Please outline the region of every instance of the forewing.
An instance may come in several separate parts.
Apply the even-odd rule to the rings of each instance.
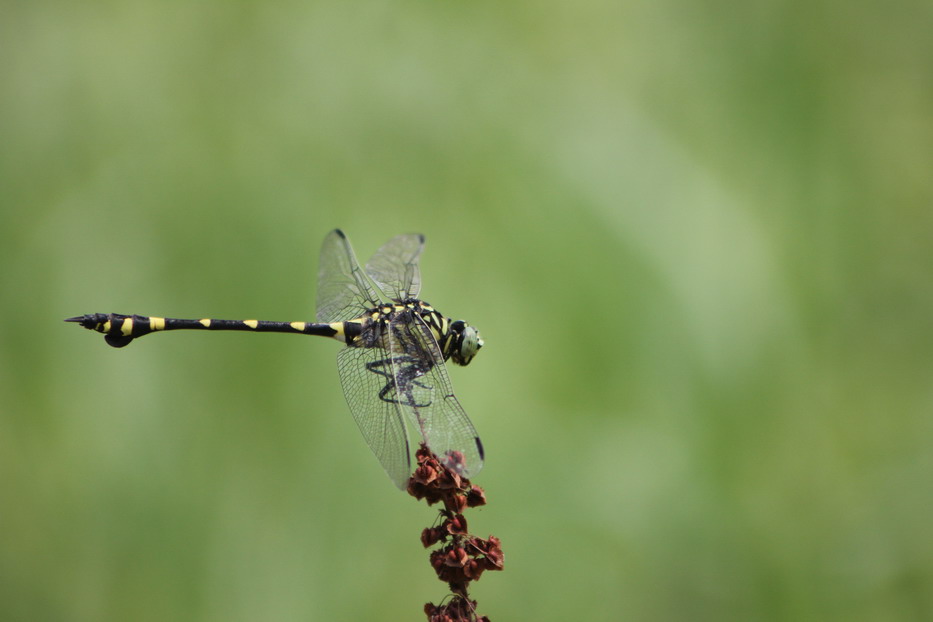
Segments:
[[[361,316],[365,311],[380,305],[380,296],[372,283],[360,267],[347,237],[341,230],[337,229],[325,236],[319,261],[316,317],[318,322],[336,322],[349,320]]]
[[[483,448],[475,428],[454,394],[441,352],[430,328],[416,315],[411,322],[390,332],[405,335],[404,349],[414,354],[413,349],[421,350],[420,356],[428,358],[434,364],[411,384],[413,400],[402,406],[409,416],[431,450],[442,462],[449,461],[456,451],[462,453],[462,461],[447,463],[466,477],[472,477],[478,474],[483,465]]]
[[[397,300],[404,300],[410,298],[417,298],[421,288],[420,270],[418,263],[426,239],[420,234],[404,234],[392,238],[377,250],[366,264],[366,272],[376,283],[384,293]]]
[[[360,348],[346,347],[338,353],[338,370],[343,390],[350,409],[365,440],[393,482],[401,489],[405,489],[412,471],[408,436],[398,404],[379,399],[380,393],[390,380],[392,373],[392,366],[383,348]],[[377,370],[385,371],[386,377],[367,368],[371,363]]]

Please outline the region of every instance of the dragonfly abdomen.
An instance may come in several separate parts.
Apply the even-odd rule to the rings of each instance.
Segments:
[[[338,338],[343,331],[342,323],[281,322],[258,320],[230,320],[206,318],[202,319],[185,319],[150,316],[96,313],[69,318],[65,321],[78,323],[85,328],[104,334],[106,342],[113,347],[122,347],[128,344],[134,339],[154,332],[172,330],[211,330],[296,333]]]

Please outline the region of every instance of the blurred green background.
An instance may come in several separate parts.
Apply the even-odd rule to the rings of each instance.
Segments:
[[[312,320],[318,248],[327,230],[344,227],[362,258],[398,232],[425,232],[424,297],[442,311],[479,326],[488,345],[470,368],[450,370],[454,386],[485,441],[489,460],[479,479],[491,504],[468,515],[472,532],[502,538],[507,568],[473,585],[482,612],[497,620],[917,620],[933,618],[933,36],[930,2],[429,2],[8,2],[0,20],[0,313],[0,620],[416,620],[447,592],[430,569],[418,535],[436,514],[393,488],[355,429],[337,382],[334,342],[296,337],[189,333],[152,337],[121,351],[61,319],[90,312]]]

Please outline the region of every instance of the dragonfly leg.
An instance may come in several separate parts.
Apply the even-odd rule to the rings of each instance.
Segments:
[[[370,362],[365,365],[368,370],[387,379],[385,386],[381,389],[378,395],[382,401],[399,404],[416,408],[427,408],[432,402],[417,403],[412,392],[412,385],[430,391],[432,387],[415,379],[424,375],[415,360],[408,356],[401,356]],[[394,365],[401,367],[400,371],[397,375],[392,373],[390,367]],[[404,393],[405,397],[404,401],[397,397]],[[394,391],[395,397],[390,396]]]

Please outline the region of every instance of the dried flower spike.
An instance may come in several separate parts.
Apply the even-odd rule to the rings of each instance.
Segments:
[[[421,532],[421,542],[426,549],[443,542],[443,547],[430,552],[430,562],[439,579],[447,583],[452,593],[451,599],[440,607],[428,602],[424,609],[429,622],[489,622],[488,617],[476,615],[476,601],[469,599],[468,592],[469,583],[480,578],[484,571],[503,570],[504,558],[500,540],[494,536],[484,539],[469,534],[467,522],[462,513],[467,507],[477,507],[486,504],[485,492],[479,487],[473,485],[449,466],[462,463],[462,457],[453,452],[443,463],[423,443],[416,452],[417,467],[408,484],[408,492],[417,499],[425,499],[429,505],[442,502],[444,507],[439,512],[439,522]]]

